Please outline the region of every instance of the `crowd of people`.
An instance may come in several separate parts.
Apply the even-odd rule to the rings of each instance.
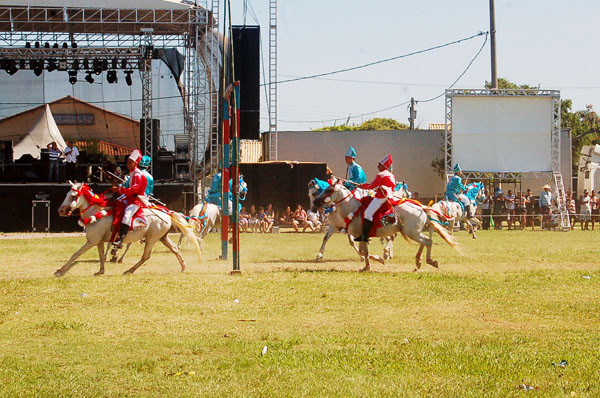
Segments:
[[[255,205],[251,205],[248,211],[244,205],[240,212],[240,232],[254,232],[269,233],[273,232],[273,227],[290,227],[296,232],[305,232],[308,230],[311,232],[320,232],[327,221],[326,215],[321,211],[314,212],[309,209],[305,210],[302,205],[298,204],[293,212],[289,205],[282,212],[275,212],[271,204],[265,207],[259,206],[257,210]]]

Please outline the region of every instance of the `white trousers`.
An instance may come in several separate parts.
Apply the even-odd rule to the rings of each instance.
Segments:
[[[387,198],[373,198],[373,200],[372,200],[367,208],[364,213],[364,218],[371,221],[373,220],[373,216],[376,211],[381,207],[381,205],[387,201]]]
[[[138,210],[139,206],[134,204],[130,204],[125,208],[123,217],[122,222],[124,224],[131,226],[132,219],[135,214]]]

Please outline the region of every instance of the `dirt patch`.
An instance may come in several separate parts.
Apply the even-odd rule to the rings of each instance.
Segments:
[[[45,238],[68,237],[80,237],[85,236],[85,232],[74,232],[70,233],[0,233],[0,240],[21,239],[33,239]]]

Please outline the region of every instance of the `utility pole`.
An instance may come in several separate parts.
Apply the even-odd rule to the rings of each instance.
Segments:
[[[491,76],[492,74],[491,83],[492,89],[497,89],[498,87],[497,67],[496,54],[496,42],[495,13],[495,0],[489,0],[490,16],[490,33],[491,37],[490,41],[491,51]]]
[[[410,112],[409,117],[410,129],[411,131],[414,130],[414,123],[416,119],[417,112],[415,108],[415,102],[414,98],[411,98]]]

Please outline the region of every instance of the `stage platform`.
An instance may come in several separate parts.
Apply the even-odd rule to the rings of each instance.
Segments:
[[[70,183],[0,183],[0,203],[4,214],[3,221],[0,225],[0,232],[23,232],[32,231],[33,203],[36,199],[36,195],[44,194],[48,195],[49,207],[41,206],[37,202],[35,211],[36,225],[43,224],[43,219],[49,210],[49,232],[78,232],[83,230],[77,223],[78,217],[59,217],[58,209],[70,188]],[[155,196],[173,210],[185,212],[189,211],[193,205],[193,188],[191,184],[175,183],[159,183],[154,188]],[[104,192],[110,188],[110,184],[91,184],[92,189],[96,192]],[[35,232],[46,232],[37,227]]]

